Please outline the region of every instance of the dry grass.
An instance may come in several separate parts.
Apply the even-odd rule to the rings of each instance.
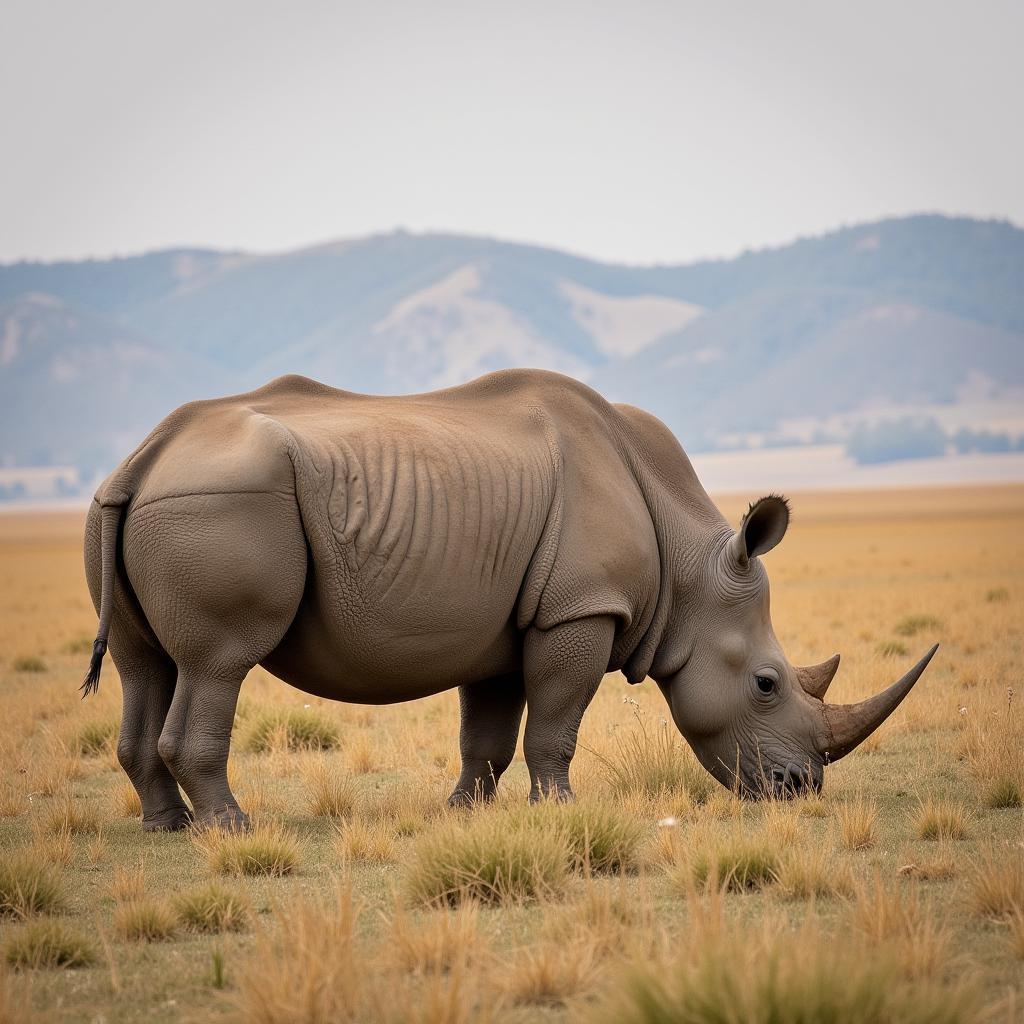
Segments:
[[[137,792],[130,782],[126,782],[119,785],[114,793],[113,806],[114,813],[119,817],[141,819],[142,813],[141,801]]]
[[[876,844],[878,808],[870,801],[859,795],[848,803],[839,804],[836,808],[836,816],[839,826],[842,845],[849,850],[865,850]]]
[[[782,854],[774,875],[780,892],[788,899],[799,900],[825,898],[850,895],[854,889],[853,873],[846,864],[837,861],[825,847],[793,847]]]
[[[37,914],[50,913],[60,909],[66,901],[64,885],[59,874],[51,865],[32,857],[26,853],[2,849],[0,853],[0,916],[13,916],[22,918]]]
[[[988,846],[981,854],[972,870],[970,878],[972,903],[976,913],[990,918],[1008,918],[1019,912],[1024,912],[1024,854],[1019,846],[1015,848]]]
[[[390,950],[395,963],[400,969],[417,973],[448,972],[465,966],[480,956],[488,941],[481,927],[479,905],[472,901],[468,901],[451,910],[446,909],[430,910],[413,916],[407,912],[401,901],[396,901],[396,907],[389,922]]]
[[[518,950],[496,973],[495,984],[499,992],[512,1004],[539,1007],[558,1007],[592,987],[601,966],[599,951],[594,943],[576,941],[572,946],[555,943],[542,944]]]
[[[38,1024],[42,1018],[35,1011],[32,1004],[31,992],[28,986],[22,983],[4,966],[0,965],[0,1020],[7,1024]]]
[[[301,901],[279,917],[279,927],[275,932],[265,931],[259,936],[254,954],[241,965],[236,975],[236,987],[229,995],[230,1019],[245,1024],[285,1024],[289,1022],[343,1022],[360,1020],[365,1001],[365,994],[370,981],[355,948],[356,911],[350,890],[337,885],[332,898],[326,902]]]
[[[242,931],[248,928],[252,915],[251,899],[242,891],[213,881],[202,886],[177,895],[173,898],[173,906],[179,922],[190,931],[207,934]]]
[[[902,1024],[965,1024],[976,1020],[978,996],[965,987],[918,979],[911,983],[901,979],[885,953],[825,943],[814,928],[806,928],[802,934],[788,937],[747,932],[701,937],[680,953],[628,970],[623,978],[611,986],[597,1018],[609,1024],[627,1021],[631,1024],[774,1024],[778,1022],[841,1022],[845,1024],[875,1024],[898,1021]]]
[[[648,721],[637,701],[624,696],[623,701],[632,709],[633,726],[617,731],[610,749],[604,754],[597,752],[605,778],[612,792],[620,796],[637,793],[652,797],[663,797],[667,794],[682,793],[695,803],[702,803],[710,797],[715,785],[662,713],[654,723]]]
[[[141,941],[145,942],[166,941],[173,937],[178,927],[178,918],[173,909],[165,902],[148,900],[135,900],[117,905],[114,914],[114,926],[117,934],[123,941]]]
[[[111,898],[117,903],[125,903],[135,901],[140,901],[146,896],[146,880],[144,866],[141,862],[133,867],[116,866],[113,871],[113,875],[109,890]]]
[[[928,796],[920,802],[914,821],[915,831],[920,838],[930,840],[961,840],[967,838],[969,817],[967,809],[960,802]]]
[[[96,959],[93,947],[83,935],[72,926],[58,918],[40,918],[28,922],[10,934],[4,946],[4,958],[9,965],[18,968],[71,968],[88,966]]]
[[[839,649],[844,663],[828,697],[840,703],[861,699],[889,684],[936,638],[943,646],[923,680],[883,729],[850,757],[827,769],[824,794],[765,806],[738,801],[709,778],[670,725],[663,698],[650,682],[632,688],[609,676],[584,720],[572,773],[578,805],[527,807],[528,776],[520,753],[502,781],[498,804],[455,814],[444,807],[459,770],[457,694],[385,707],[335,705],[297,694],[256,668],[244,684],[228,777],[243,806],[264,826],[301,841],[300,871],[224,878],[183,834],[143,834],[134,792],[116,765],[109,738],[121,712],[117,669],[108,658],[101,693],[82,703],[76,693],[95,628],[95,614],[82,586],[80,523],[51,531],[49,517],[0,517],[0,677],[5,727],[0,735],[0,868],[19,858],[57,879],[63,897],[58,918],[8,911],[0,922],[0,950],[38,922],[87,938],[94,962],[71,971],[8,972],[10,1000],[0,979],[0,1020],[33,979],[31,1019],[147,1021],[216,1018],[283,1024],[320,1020],[590,1024],[622,997],[615,1020],[812,1021],[1011,1020],[1024,1004],[1020,790],[1024,737],[1018,655],[1024,636],[1018,568],[1024,556],[1024,488],[797,497],[797,519],[784,544],[768,556],[775,630],[794,664],[810,664]],[[128,941],[116,929],[120,907],[167,900],[178,924],[174,942]],[[965,839],[922,841],[914,825],[927,802],[962,806],[970,824]],[[716,887],[739,862],[721,855],[739,841],[755,847],[758,883]],[[860,806],[872,823],[870,848],[844,841],[843,818]],[[15,672],[13,659],[26,654],[41,659],[43,672]],[[340,869],[350,895],[319,901]],[[939,619],[904,637],[895,630],[910,616]],[[325,722],[339,743],[323,752],[311,738]],[[706,855],[709,886],[695,882],[693,861]],[[293,728],[296,710],[313,711],[313,729]],[[261,753],[246,751],[248,737],[262,728]],[[425,901],[412,895],[415,880],[431,882]],[[487,878],[502,850],[512,866]],[[364,909],[348,931],[338,919]]]
[[[711,886],[737,892],[760,889],[777,882],[780,869],[780,857],[774,845],[764,838],[734,834],[716,840],[704,840],[696,849],[687,851],[675,874],[676,884],[685,892],[692,883]]]
[[[55,799],[47,811],[44,821],[47,834],[54,836],[63,832],[72,835],[94,834],[100,831],[101,821],[98,811],[92,804],[74,796],[70,791],[66,791]]]
[[[324,713],[308,706],[298,708],[272,708],[257,712],[249,723],[245,743],[246,748],[252,752],[327,750],[339,745],[340,733],[336,724]]]
[[[338,855],[343,862],[356,861],[383,863],[394,861],[396,852],[396,842],[394,833],[385,821],[377,821],[369,824],[361,820],[345,822],[339,827],[335,847]]]
[[[405,876],[406,894],[413,903],[431,905],[449,903],[453,905],[467,899],[475,899],[485,903],[508,904],[534,899],[553,893],[563,886],[568,864],[572,858],[564,833],[545,822],[527,819],[518,828],[509,816],[501,813],[484,813],[466,822],[447,821],[421,838],[414,849]]]
[[[330,762],[323,758],[309,761],[303,768],[303,777],[308,796],[310,814],[338,819],[350,818],[354,814],[358,796],[358,790],[350,776],[342,773],[336,763]]]
[[[276,824],[259,824],[246,832],[233,832],[216,829],[194,830],[193,843],[215,872],[232,875],[263,875],[278,877],[293,873],[302,861],[302,848],[297,838],[291,832]]]

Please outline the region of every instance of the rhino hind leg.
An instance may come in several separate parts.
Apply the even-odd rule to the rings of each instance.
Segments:
[[[573,794],[569,780],[569,766],[576,749],[578,730],[584,713],[595,695],[608,666],[615,630],[614,618],[601,616],[567,622],[546,630],[530,629],[524,647],[524,673],[527,708],[527,722],[524,737],[524,751],[531,780],[531,802],[548,798],[571,801]]]
[[[142,643],[127,643],[116,632],[112,637],[112,652],[122,683],[123,711],[117,754],[120,763],[140,797],[144,831],[175,831],[188,826],[192,820],[191,812],[183,801],[178,785],[158,752],[158,741],[174,694],[177,668],[167,655]]]
[[[241,683],[248,671],[266,657],[280,642],[296,614],[305,587],[306,548],[297,508],[289,496],[257,493],[189,495],[154,502],[129,515],[125,546],[126,565],[149,625],[178,668],[177,682],[156,749],[191,803],[197,824],[243,828],[249,822],[228,787],[227,765],[234,714]]]
[[[231,730],[239,691],[244,673],[227,673],[205,669],[183,669],[179,674],[177,686],[159,741],[160,755],[192,803],[198,825],[236,830],[248,828],[249,818],[238,804],[228,784],[227,769]]]
[[[460,733],[461,775],[449,800],[450,806],[468,806],[479,800],[488,800],[494,797],[498,781],[513,759],[526,698],[522,674],[516,673],[459,687],[461,720]]]

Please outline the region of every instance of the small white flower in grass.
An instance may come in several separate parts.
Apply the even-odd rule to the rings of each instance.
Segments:
[[[306,703],[303,705],[304,709],[309,709],[311,708],[311,704],[307,703]]]
[[[678,823],[677,818],[673,816],[669,816],[661,819],[657,822],[658,828],[672,828],[676,827]]]

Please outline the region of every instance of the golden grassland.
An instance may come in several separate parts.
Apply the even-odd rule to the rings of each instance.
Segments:
[[[257,827],[246,835],[142,834],[137,799],[114,758],[120,689],[109,661],[98,698],[76,699],[96,624],[81,570],[81,516],[0,515],[0,1020],[166,1021],[212,1019],[265,1022],[390,1021],[1007,1021],[1024,1019],[1024,691],[1020,672],[1024,626],[1024,486],[796,496],[790,535],[769,558],[775,627],[794,664],[844,654],[831,700],[857,700],[893,680],[936,639],[941,652],[908,700],[865,746],[827,771],[824,796],[782,804],[742,804],[706,777],[676,734],[653,683],[632,688],[609,676],[584,722],[574,772],[578,805],[528,807],[525,765],[516,760],[494,805],[465,813],[443,808],[458,769],[457,700],[454,692],[403,706],[372,708],[331,704],[297,692],[255,669],[242,691],[231,764],[234,786]],[[722,507],[735,522],[745,502],[727,498]]]

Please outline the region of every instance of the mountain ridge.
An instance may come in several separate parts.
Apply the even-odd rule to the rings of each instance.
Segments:
[[[859,225],[728,259],[675,265],[616,265],[536,245],[454,234],[394,232],[265,255],[184,247],[111,260],[0,264],[0,459],[6,466],[68,462],[87,472],[112,465],[179,401],[247,390],[282,372],[306,373],[348,390],[389,393],[426,390],[508,365],[543,365],[585,379],[609,398],[643,406],[658,415],[695,451],[738,443],[774,443],[794,422],[807,420],[801,438],[822,434],[838,439],[879,408],[958,419],[968,388],[976,415],[1005,417],[1024,387],[1024,231],[1005,221],[916,215]],[[72,397],[66,367],[75,365],[89,387]],[[32,359],[18,349],[17,338],[35,337]],[[918,390],[887,380],[886,365]],[[38,296],[51,296],[62,308],[57,316]]]

